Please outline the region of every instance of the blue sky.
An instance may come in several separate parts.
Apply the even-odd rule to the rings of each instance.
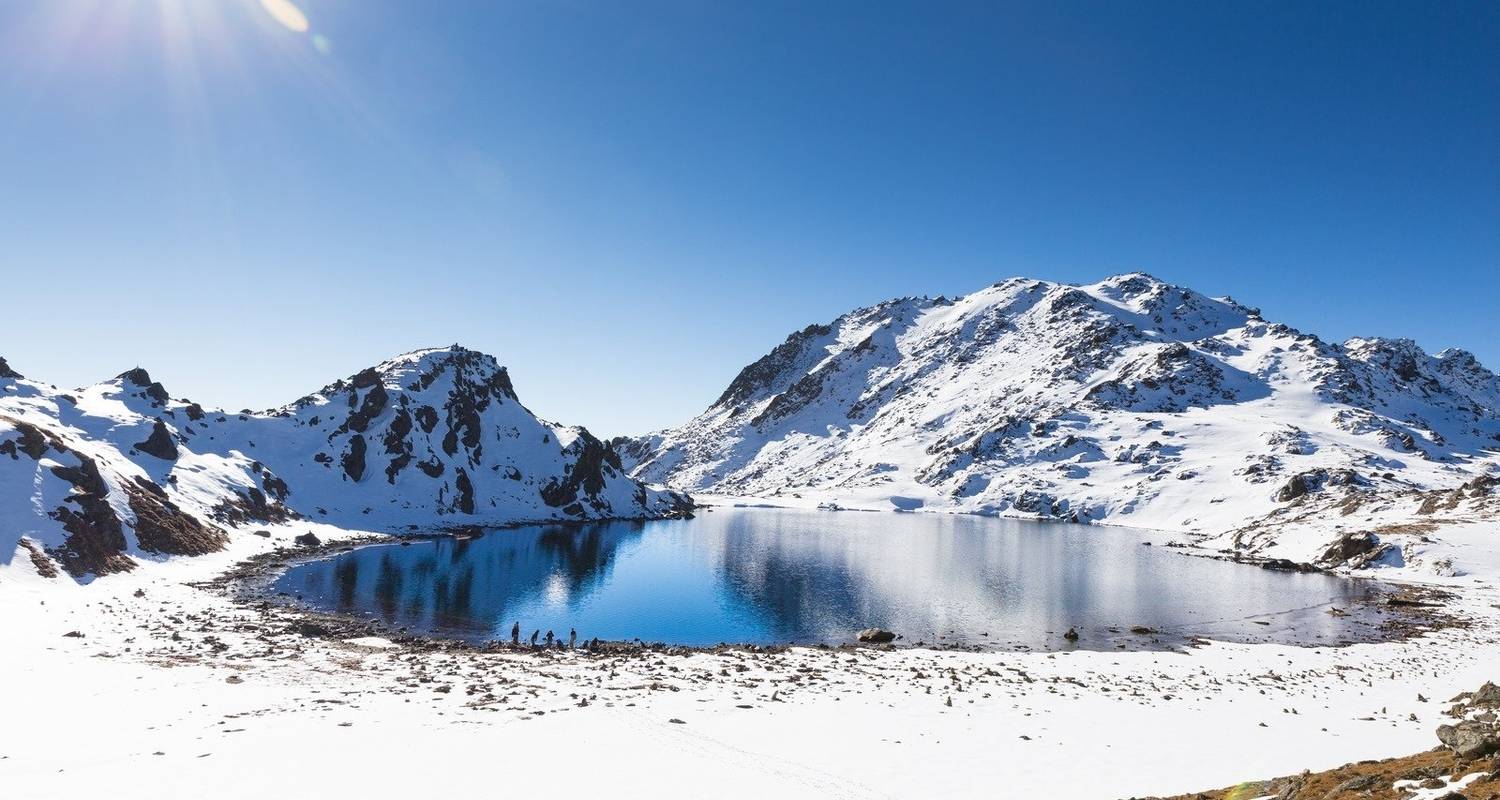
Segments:
[[[178,395],[229,408],[274,406],[400,351],[460,341],[508,363],[522,398],[536,413],[613,435],[678,423],[707,406],[739,369],[799,327],[890,296],[965,293],[1013,275],[1082,282],[1133,269],[1261,307],[1266,316],[1337,340],[1357,333],[1412,337],[1431,350],[1460,345],[1500,368],[1500,46],[1500,6],[1492,3],[1048,3],[392,2],[338,0],[12,0],[0,5],[0,276],[6,296],[0,352],[21,372],[66,385],[89,383],[140,363]]]

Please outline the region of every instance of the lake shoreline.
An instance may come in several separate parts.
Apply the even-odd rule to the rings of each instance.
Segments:
[[[235,583],[286,562],[392,538],[304,522],[267,526],[270,538],[237,533],[229,552],[170,561],[82,586],[37,580],[0,583],[0,610],[12,628],[11,647],[0,653],[0,679],[15,688],[8,706],[27,726],[0,726],[0,781],[27,798],[119,793],[121,762],[140,786],[180,786],[184,796],[228,785],[227,797],[262,797],[291,785],[311,794],[459,792],[474,779],[463,770],[368,770],[371,762],[500,761],[496,778],[517,791],[551,792],[585,752],[620,796],[697,797],[707,785],[729,797],[829,797],[992,796],[999,785],[1015,796],[1109,797],[1167,795],[1247,777],[1290,774],[1430,748],[1443,706],[1417,697],[1445,698],[1491,679],[1500,643],[1500,592],[1489,573],[1447,578],[1392,574],[1391,584],[1452,593],[1444,612],[1467,622],[1376,644],[1304,647],[1210,641],[1179,651],[971,652],[922,648],[623,649],[613,652],[487,650],[447,640],[392,641],[357,628],[308,631],[311,618],[267,600],[236,596]],[[671,782],[638,767],[665,759],[675,765]],[[294,539],[310,529],[324,542],[318,549],[294,547]],[[1170,759],[1159,737],[1138,736],[1143,729],[1173,730]]]
[[[247,608],[264,610],[268,603],[301,619],[306,635],[334,639],[381,637],[410,647],[439,650],[467,649],[479,652],[542,653],[550,648],[512,643],[501,638],[476,639],[411,628],[370,616],[325,610],[275,591],[275,580],[297,566],[326,560],[360,549],[428,544],[440,539],[472,539],[527,527],[537,523],[519,523],[480,531],[447,530],[430,533],[371,534],[350,539],[274,550],[249,558],[204,584]],[[1017,653],[1177,651],[1217,639],[1209,636],[1187,635],[1160,638],[1156,629],[1121,638],[1128,646],[1105,647],[1059,639],[1056,647],[1033,647],[995,643],[909,641],[902,638],[887,644],[812,641],[775,643],[723,642],[708,645],[620,639],[600,640],[597,648],[577,647],[576,653],[605,656],[735,652],[781,652],[794,647],[837,651],[867,649],[886,650],[919,649],[947,652],[990,653]],[[1346,580],[1371,583],[1378,589],[1341,613],[1387,613],[1377,636],[1335,642],[1280,642],[1298,647],[1341,647],[1399,641],[1439,629],[1468,625],[1468,621],[1447,608],[1449,593],[1431,586],[1362,576],[1348,576],[1308,565],[1308,569]],[[1209,559],[1254,568],[1272,569],[1266,559],[1238,558],[1188,545],[1172,544],[1164,548],[1176,556]],[[562,527],[581,528],[586,524],[570,524]]]

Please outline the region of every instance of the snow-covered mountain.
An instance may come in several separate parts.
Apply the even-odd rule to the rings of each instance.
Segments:
[[[173,398],[141,368],[73,392],[25,379],[0,359],[0,565],[25,557],[43,574],[61,569],[76,576],[128,570],[141,558],[210,552],[222,548],[234,527],[298,517],[364,530],[500,524],[524,520],[662,517],[686,512],[691,502],[678,493],[647,487],[625,475],[615,451],[584,429],[541,421],[519,402],[506,370],[490,356],[455,346],[408,353],[339,381],[286,407],[260,413],[218,411]]]
[[[1500,468],[1500,380],[1463,350],[1429,355],[1409,340],[1353,339],[1339,346],[1261,318],[1258,311],[1227,298],[1213,299],[1136,272],[1080,287],[1016,277],[959,299],[902,298],[851,312],[826,325],[808,325],[743,370],[709,409],[679,428],[616,442],[633,477],[690,490],[732,495],[796,497],[852,507],[951,510],[1089,520],[1178,530],[1221,532],[1314,492],[1450,487]]]

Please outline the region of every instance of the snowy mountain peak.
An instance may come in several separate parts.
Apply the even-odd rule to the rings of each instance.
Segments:
[[[618,443],[634,476],[698,491],[757,495],[796,494],[846,505],[957,510],[1098,519],[1172,528],[1223,528],[1277,506],[1280,486],[1298,475],[1350,471],[1365,477],[1338,486],[1437,486],[1496,469],[1500,461],[1500,401],[1495,376],[1464,352],[1429,356],[1408,340],[1358,339],[1339,347],[1260,317],[1259,312],[1228,298],[1216,299],[1136,271],[1080,286],[1014,277],[953,301],[904,298],[870,306],[797,331],[765,356],[746,367],[712,406],[685,426]],[[1336,485],[1308,477],[1307,486]]]
[[[0,379],[20,379],[24,377],[19,373],[13,370],[4,358],[0,356]]]
[[[405,353],[329,385],[295,403],[266,413],[218,411],[174,399],[142,368],[68,394],[19,378],[0,398],[0,556],[0,567],[24,551],[33,563],[54,564],[75,577],[131,569],[139,559],[218,550],[234,527],[303,517],[368,530],[504,524],[523,520],[661,517],[682,514],[692,507],[685,495],[646,487],[626,475],[614,449],[584,429],[540,421],[518,402],[507,371],[492,356],[457,346]]]
[[[124,393],[146,399],[155,404],[160,405],[169,402],[170,398],[165,388],[161,383],[154,381],[146,370],[140,367],[136,367],[117,375],[113,381],[98,385],[103,388],[112,384]]]

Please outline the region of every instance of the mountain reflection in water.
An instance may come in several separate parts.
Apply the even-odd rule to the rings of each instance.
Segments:
[[[1309,644],[1376,639],[1377,612],[1358,603],[1379,589],[1376,585],[1323,575],[1275,572],[1142,546],[1138,531],[955,515],[719,509],[690,520],[535,526],[494,531],[474,539],[440,537],[407,545],[374,545],[292,568],[273,585],[316,609],[377,618],[398,627],[469,640],[508,639],[511,624],[564,636],[575,627],[580,637],[700,645],[728,643],[842,643],[862,627],[881,626],[902,633],[904,641],[1014,648],[1172,646],[1194,635],[1229,640]],[[1083,636],[1074,646],[1060,637],[1072,626]],[[1147,626],[1161,633],[1145,637],[1129,633],[1132,626]],[[1353,611],[1347,617],[1326,614],[1330,605]]]

